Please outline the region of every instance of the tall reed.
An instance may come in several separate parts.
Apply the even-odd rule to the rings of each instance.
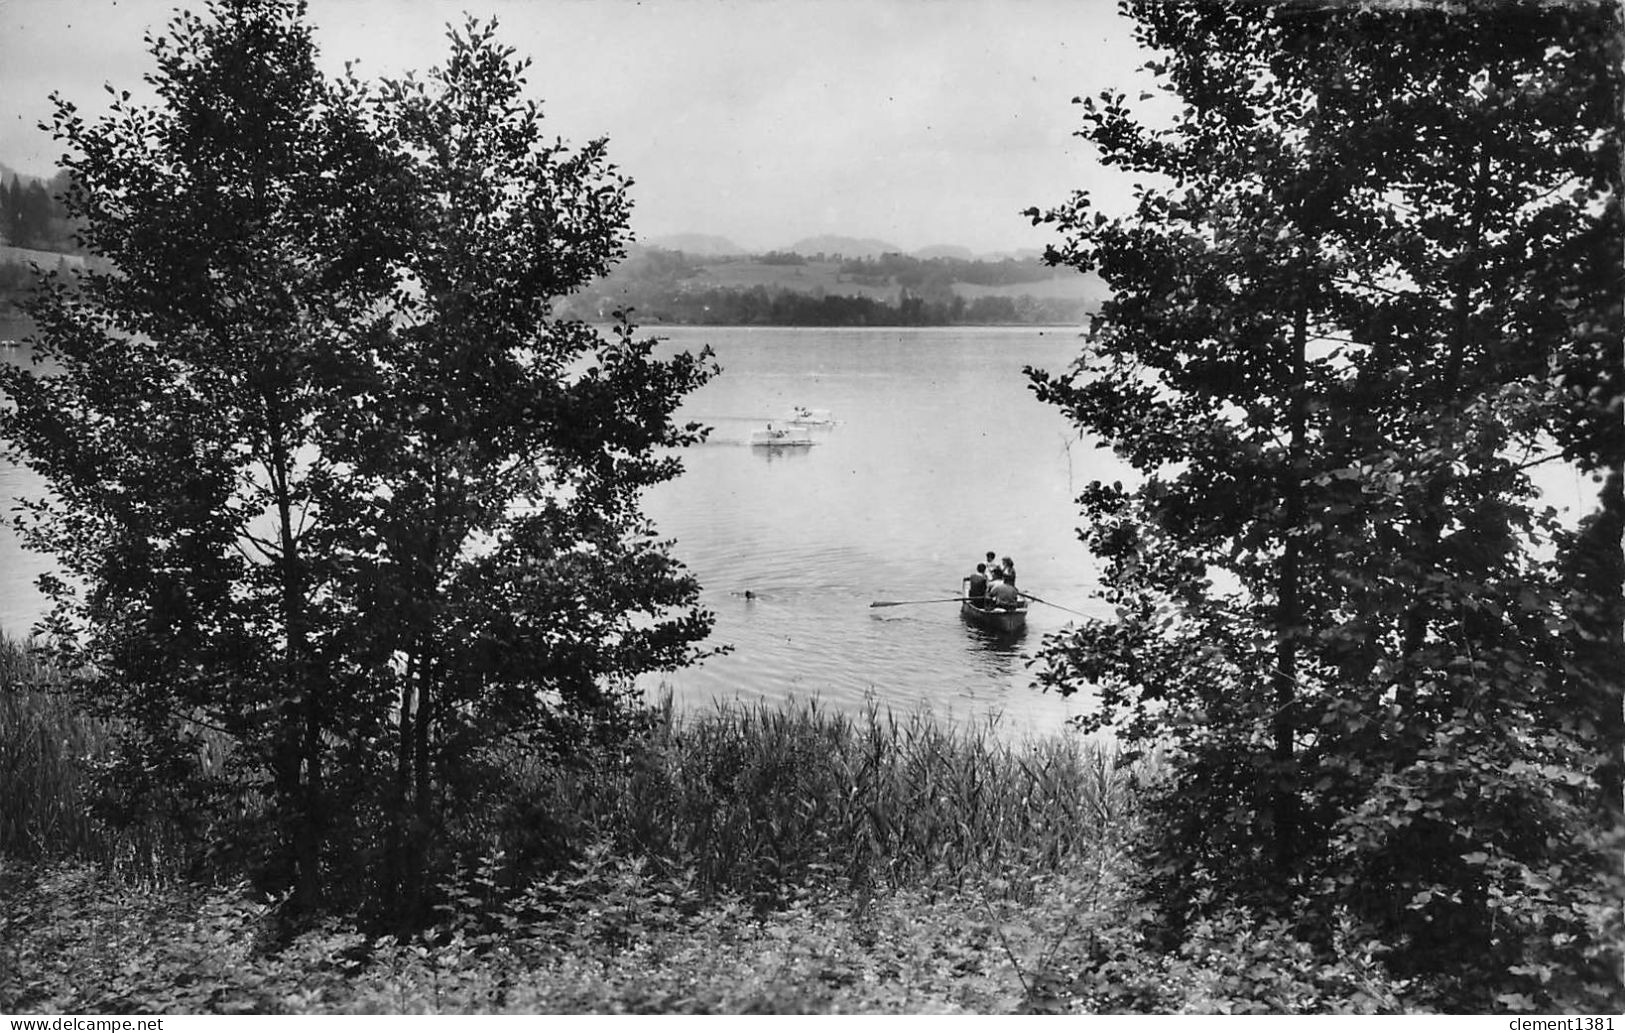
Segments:
[[[0,853],[27,860],[98,852],[101,846],[98,824],[93,817],[89,764],[105,755],[109,738],[104,724],[77,714],[61,693],[61,679],[17,641],[0,636],[0,780],[4,785],[4,806],[0,808]]]
[[[179,829],[157,816],[116,826],[104,819],[98,806],[97,769],[115,755],[115,727],[79,710],[66,690],[65,679],[20,642],[0,634],[0,811],[0,854],[26,862],[74,859],[115,865],[129,875],[145,878],[181,871],[192,847]]]
[[[673,714],[668,706],[640,751],[590,765],[539,772],[530,787],[533,815],[579,837],[590,828],[608,834],[627,852],[693,870],[705,886],[757,893],[821,878],[880,889],[931,882],[952,885],[1052,872],[1114,844],[1128,816],[1133,794],[1111,748],[1092,741],[1060,736],[1012,743],[989,727],[946,724],[921,711],[903,714],[873,704],[856,716],[808,702],[728,704],[695,714]]]
[[[1054,873],[1117,849],[1135,798],[1111,747],[1067,735],[1013,742],[992,726],[943,723],[926,712],[901,713],[874,703],[855,715],[810,701],[719,705],[698,712],[676,713],[668,699],[632,741],[617,748],[588,748],[560,762],[515,753],[499,761],[507,776],[499,801],[447,816],[457,849],[507,854],[519,874],[560,865],[585,843],[604,842],[670,870],[691,870],[701,887],[768,896],[819,883],[877,890],[930,884],[947,888]],[[158,816],[118,828],[97,819],[94,769],[112,756],[116,729],[75,711],[55,674],[35,661],[21,644],[0,638],[0,768],[6,799],[0,810],[0,852],[25,861],[71,858],[115,863],[142,875],[180,872],[211,848],[229,865],[231,840],[253,825],[206,822],[200,833]],[[200,770],[220,776],[225,768],[225,745],[206,743]]]

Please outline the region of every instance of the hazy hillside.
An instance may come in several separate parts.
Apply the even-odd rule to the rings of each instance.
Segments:
[[[923,258],[889,251],[875,257],[811,258],[784,250],[753,256],[713,257],[640,246],[610,275],[561,302],[560,314],[591,320],[606,319],[617,309],[633,309],[638,322],[731,325],[890,325],[1078,324],[1106,294],[1098,277],[1046,266],[1038,259],[973,260],[950,256]],[[815,242],[850,241],[855,238],[812,238]]]
[[[938,258],[949,258],[965,260],[974,260],[977,256],[968,248],[957,245],[947,245],[939,244],[917,249],[911,253],[913,257],[925,259]]]
[[[652,238],[643,243],[649,246],[661,248],[672,251],[680,251],[690,255],[709,257],[736,256],[748,255],[749,250],[738,245],[726,237],[696,233],[681,233]]]
[[[890,253],[901,253],[903,249],[891,243],[871,238],[858,238],[836,235],[820,235],[801,239],[780,250],[808,257],[823,255],[831,257],[838,256],[846,258],[871,258]]]
[[[784,248],[753,255],[728,238],[715,234],[683,233],[662,236],[629,248],[628,257],[608,276],[559,303],[558,313],[577,318],[604,321],[617,309],[632,309],[638,322],[734,325],[895,325],[1078,324],[1105,294],[1097,278],[1043,265],[1037,256],[978,258],[965,246],[938,243],[908,255],[887,240],[830,234],[802,238]],[[73,251],[72,228],[52,195],[64,184],[16,175],[0,163],[0,315],[15,323],[18,303],[34,279],[32,265],[53,268],[81,264],[84,259],[62,253]]]

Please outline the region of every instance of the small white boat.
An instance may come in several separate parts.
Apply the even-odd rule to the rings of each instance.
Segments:
[[[765,429],[753,431],[749,443],[753,446],[776,447],[809,446],[815,444],[810,434],[803,429],[788,427],[776,428],[770,425]]]
[[[799,426],[830,426],[836,422],[829,409],[816,409],[798,405],[793,407],[791,415],[786,422]]]

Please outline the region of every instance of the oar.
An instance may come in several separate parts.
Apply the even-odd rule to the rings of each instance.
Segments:
[[[1087,617],[1091,615],[1052,603],[1030,594],[1018,590],[1018,595],[1031,601],[1050,606],[1081,617]]]
[[[870,604],[870,608],[945,602],[958,602],[963,601],[963,597],[954,597],[952,598],[894,601],[875,601]]]

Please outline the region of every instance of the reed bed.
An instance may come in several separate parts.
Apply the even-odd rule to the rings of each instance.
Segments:
[[[948,889],[1057,872],[1117,847],[1132,809],[1132,779],[1109,746],[1070,735],[1010,742],[990,727],[940,723],[927,712],[900,713],[873,703],[857,716],[794,700],[788,703],[724,704],[699,713],[675,714],[667,704],[643,747],[611,762],[552,771],[532,784],[533,800],[549,800],[544,819],[559,829],[586,823],[631,854],[689,869],[707,888],[759,894],[824,880],[883,891],[932,884]]]
[[[504,773],[502,793],[448,814],[447,842],[459,857],[504,856],[511,876],[521,881],[567,867],[588,845],[603,844],[671,873],[686,872],[704,889],[777,898],[815,884],[870,892],[934,886],[952,890],[1061,872],[1117,851],[1133,809],[1133,772],[1122,768],[1112,748],[1071,735],[1013,741],[991,725],[950,724],[924,712],[901,713],[874,703],[855,715],[807,701],[720,704],[705,710],[677,713],[667,699],[630,739],[586,747],[560,761],[513,751],[489,759]],[[142,878],[197,870],[205,855],[229,858],[235,825],[182,828],[156,815],[132,825],[115,825],[98,817],[96,769],[112,757],[116,728],[75,711],[58,678],[19,643],[0,638],[0,768],[7,794],[0,816],[0,853],[26,863],[71,859],[111,864]],[[223,756],[199,756],[205,773],[223,771]]]
[[[0,779],[5,787],[5,805],[0,810],[0,852],[19,859],[31,861],[72,856],[99,859],[109,856],[110,841],[104,828],[94,815],[95,794],[92,776],[93,765],[107,756],[112,738],[106,724],[78,713],[64,696],[62,679],[22,643],[0,636]]]
[[[25,644],[0,634],[0,786],[4,786],[4,804],[0,808],[0,854],[27,863],[73,859],[107,865],[140,880],[162,877],[190,868],[196,839],[156,818],[118,825],[104,820],[96,777],[99,769],[114,757],[116,727],[77,708],[66,691],[65,680]]]

